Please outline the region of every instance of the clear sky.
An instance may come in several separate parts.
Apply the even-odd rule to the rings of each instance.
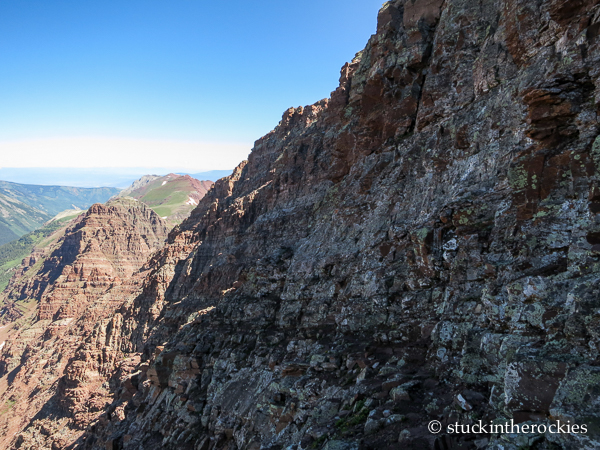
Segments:
[[[310,104],[327,96],[337,87],[340,67],[362,49],[376,27],[376,17],[383,0],[226,1],[182,0],[21,0],[0,2],[0,167],[165,167],[189,172],[231,168],[245,159],[254,141],[275,127],[287,107]]]

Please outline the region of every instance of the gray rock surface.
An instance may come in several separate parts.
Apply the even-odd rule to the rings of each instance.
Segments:
[[[600,448],[600,287],[600,143],[598,124],[600,11],[596,2],[583,0],[401,0],[385,3],[379,14],[377,31],[360,54],[342,69],[340,85],[326,101],[286,111],[276,129],[256,142],[249,159],[207,193],[190,217],[170,234],[168,245],[151,259],[142,294],[125,302],[118,312],[122,318],[112,331],[123,356],[142,358],[131,374],[119,370],[109,382],[115,399],[74,447],[101,449],[317,449]],[[588,425],[587,434],[448,434],[446,425],[509,420],[522,424],[568,422]],[[430,420],[439,420],[444,428],[439,435],[426,430]],[[16,437],[22,448],[31,448],[25,438]]]

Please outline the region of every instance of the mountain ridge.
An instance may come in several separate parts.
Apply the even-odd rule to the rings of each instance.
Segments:
[[[11,374],[11,383],[0,382],[0,390],[5,397],[23,399],[26,392],[34,395],[32,402],[9,402],[11,408],[5,408],[0,418],[2,446],[7,446],[13,431],[45,411],[55,415],[60,425],[52,431],[54,445],[66,446],[69,442],[61,441],[61,429],[70,414],[76,413],[76,426],[107,405],[106,391],[98,381],[103,371],[113,366],[118,361],[101,349],[97,352],[80,338],[89,338],[89,325],[102,323],[110,327],[121,302],[138,289],[145,270],[143,266],[148,256],[165,242],[168,229],[164,221],[146,205],[133,199],[123,198],[114,200],[105,205],[95,204],[71,223],[50,248],[26,258],[2,295],[3,301],[2,317],[12,319],[2,329],[3,342],[0,369],[4,380]],[[85,370],[86,360],[104,360],[105,369]],[[49,401],[58,391],[61,400],[55,405]],[[82,342],[84,347],[73,353]],[[77,355],[85,357],[80,363]]]
[[[19,238],[25,234],[34,231],[58,214],[65,210],[74,208],[85,209],[97,201],[104,202],[120,191],[114,188],[78,188],[62,186],[53,186],[31,185],[0,181],[0,245],[4,244]]]
[[[116,188],[105,187],[95,188],[83,188],[53,185],[48,186],[44,185],[23,184],[4,181],[0,181],[0,194],[18,196],[21,201],[52,216],[56,215],[64,210],[69,209],[74,205],[82,209],[94,203],[105,201],[111,196],[121,191]]]
[[[209,181],[200,181],[184,176],[170,174],[165,176],[147,175],[136,181],[128,188],[113,196],[111,200],[128,196],[139,199],[145,200],[147,196],[152,196],[150,203],[152,209],[168,214],[162,217],[171,227],[185,218],[194,206],[202,197],[207,189],[213,184]],[[64,231],[65,223],[74,217],[85,213],[85,210],[63,210],[55,216],[42,227],[28,233],[0,247],[0,292],[6,287],[14,271],[24,258],[32,252],[37,255],[34,259],[39,259],[41,253],[45,252],[44,240],[51,237],[55,240],[61,237],[57,235]],[[172,200],[173,194],[184,193],[186,201]],[[151,181],[157,182],[150,186]],[[0,205],[2,200],[0,196]]]
[[[201,181],[188,175],[180,175],[171,173],[163,176],[148,175],[137,180],[128,188],[120,192],[116,197],[130,197],[145,203],[150,207],[172,226],[177,225],[186,218],[214,183],[208,180]]]
[[[79,323],[80,334],[65,334],[64,354],[70,355],[68,370],[52,372],[53,378],[34,384],[42,360],[53,369],[61,358],[50,349],[69,309],[43,309],[44,320],[57,319],[23,354],[2,349],[1,358],[21,357],[13,375],[29,383],[30,403],[46,402],[32,418],[14,390],[0,393],[5,412],[0,419],[15,436],[5,440],[11,448],[154,449],[202,450],[317,449],[336,450],[458,448],[502,450],[535,447],[541,450],[599,447],[600,337],[598,333],[600,132],[597,122],[600,77],[599,6],[592,1],[527,1],[399,0],[385,3],[378,15],[377,31],[357,57],[342,68],[339,87],[326,99],[309,106],[288,109],[275,129],[257,141],[249,157],[230,176],[216,181],[187,219],[169,233],[166,245],[149,254],[135,291],[123,296],[96,322],[92,313]],[[478,421],[521,425],[587,424],[589,433],[452,433],[447,424],[472,424]],[[72,278],[56,289],[76,289],[81,271],[65,266]],[[427,426],[434,421],[442,427],[439,434]]]
[[[573,227],[582,237],[596,228],[589,200],[599,169],[591,163],[598,136],[591,91],[598,91],[598,33],[579,29],[598,22],[594,2],[577,2],[572,8],[559,1],[488,3],[476,7],[464,1],[387,1],[379,13],[377,31],[362,54],[342,69],[339,87],[328,101],[286,111],[277,129],[257,141],[249,158],[228,178],[217,181],[189,218],[170,234],[168,246],[158,253],[142,294],[124,307],[123,354],[142,354],[142,363],[129,382],[121,372],[114,402],[80,443],[81,447],[226,449],[293,448],[355,449],[392,448],[519,448],[519,436],[433,434],[425,428],[432,419],[445,423],[498,420],[598,422],[598,410],[580,403],[581,388],[593,399],[599,384],[594,328],[592,280],[599,279],[591,242],[566,237]],[[535,435],[540,448],[597,447],[598,434],[585,435]],[[585,57],[580,51],[571,35],[584,36]],[[567,297],[584,308],[575,315]],[[547,25],[542,35],[535,35],[539,23]],[[564,74],[563,55],[568,55],[568,73]]]

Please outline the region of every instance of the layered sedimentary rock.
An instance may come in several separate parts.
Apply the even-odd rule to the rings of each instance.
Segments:
[[[257,142],[247,162],[211,190],[190,217],[170,235],[169,244],[154,258],[141,295],[123,305],[118,333],[122,355],[141,355],[141,362],[130,376],[120,370],[110,381],[117,398],[77,445],[86,448],[258,449],[263,448],[511,448],[595,448],[599,447],[600,401],[598,302],[600,231],[598,96],[600,11],[594,1],[518,1],[403,0],[386,3],[379,14],[377,31],[361,54],[343,68],[339,87],[327,101],[285,112],[278,128]],[[473,424],[479,420],[551,425],[559,421],[587,425],[587,434],[450,434],[447,424]],[[440,420],[444,431],[433,435],[426,428],[430,420]]]
[[[124,301],[138,290],[145,271],[142,267],[150,255],[164,244],[168,229],[158,215],[141,203],[134,200],[121,199],[105,205],[95,204],[71,226],[54,246],[50,254],[35,254],[25,260],[7,288],[3,317],[21,319],[7,324],[8,333],[0,354],[0,413],[1,448],[7,448],[15,433],[27,425],[31,431],[31,448],[63,448],[79,436],[89,421],[96,417],[111,400],[111,393],[103,383],[119,366],[128,364],[131,360],[121,360],[119,351],[111,349],[112,331],[120,317],[114,312]]]
[[[114,400],[97,419],[102,403],[86,416],[77,404],[68,406],[88,431],[76,441],[60,441],[77,449],[332,449],[402,448],[579,449],[600,447],[599,297],[600,265],[600,142],[598,125],[600,9],[593,1],[401,0],[386,3],[379,14],[377,32],[359,55],[342,69],[340,85],[326,101],[286,111],[276,130],[257,141],[249,159],[209,191],[188,219],[170,233],[168,244],[150,259],[140,294],[128,297],[110,319],[97,321],[80,348],[109,349],[108,365],[88,365],[109,379],[100,398]],[[479,421],[549,426],[558,422],[585,425],[587,433],[449,433],[448,424],[470,425]],[[11,447],[42,448],[55,440],[57,425],[72,420],[48,409],[13,437]],[[58,404],[79,377],[67,376],[48,405]],[[87,356],[79,352],[72,373],[83,373]],[[443,430],[436,435],[426,428],[431,419],[440,421]]]

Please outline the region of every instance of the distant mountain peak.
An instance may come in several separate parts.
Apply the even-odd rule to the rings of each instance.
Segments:
[[[182,175],[171,173],[163,176],[153,175],[146,175],[137,180],[129,187],[120,192],[115,198],[130,197],[145,203],[172,226],[182,222],[189,215],[213,184],[210,180],[201,181],[187,174]]]
[[[120,191],[115,188],[81,188],[65,186],[54,186],[32,185],[0,181],[0,245],[9,242],[22,236],[27,233],[39,228],[58,214],[70,209],[86,209],[92,204],[105,201]]]

